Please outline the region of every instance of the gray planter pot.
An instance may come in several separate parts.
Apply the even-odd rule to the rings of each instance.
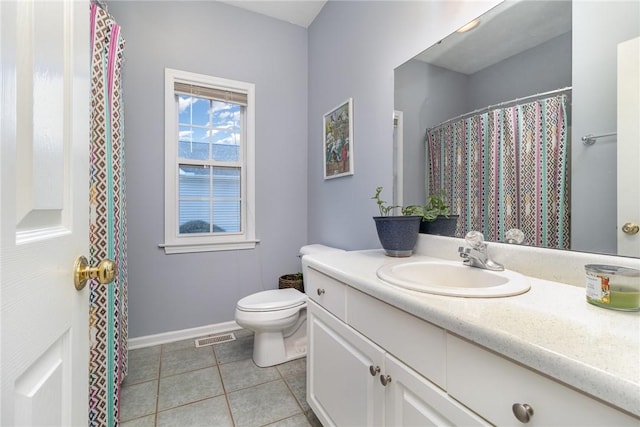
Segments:
[[[448,236],[455,236],[455,233],[459,216],[460,215],[450,215],[449,217],[439,216],[433,221],[428,222],[426,221],[421,222],[419,229],[420,233],[437,235]]]
[[[385,217],[373,217],[375,222],[380,242],[387,256],[398,257],[406,257],[411,256],[418,237],[421,219],[421,216],[387,216]]]

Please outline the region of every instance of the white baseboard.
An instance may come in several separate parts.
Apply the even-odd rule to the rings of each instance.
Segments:
[[[229,332],[236,330],[242,329],[234,320],[226,322],[187,329],[133,338],[128,340],[128,349],[132,350],[166,343],[215,334],[219,334]]]

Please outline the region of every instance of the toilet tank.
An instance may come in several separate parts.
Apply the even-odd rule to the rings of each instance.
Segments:
[[[326,252],[334,252],[338,251],[340,252],[344,252],[344,250],[327,246],[320,244],[312,244],[310,245],[305,245],[300,248],[299,255],[302,256],[309,254],[314,254]]]

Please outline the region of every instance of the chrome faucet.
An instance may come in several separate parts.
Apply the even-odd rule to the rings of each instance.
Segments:
[[[484,241],[484,237],[482,233],[477,231],[471,231],[466,234],[465,239],[470,247],[459,246],[458,250],[460,257],[464,259],[462,264],[469,266],[495,271],[504,271],[504,266],[490,259],[487,252],[487,245]]]

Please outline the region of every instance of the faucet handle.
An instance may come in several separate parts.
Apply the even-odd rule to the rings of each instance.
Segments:
[[[513,228],[508,230],[505,234],[506,242],[510,244],[522,244],[524,241],[525,236],[523,231],[519,229],[515,228]]]
[[[466,234],[465,239],[468,244],[474,249],[479,250],[483,249],[486,246],[484,242],[484,237],[482,233],[478,231],[471,231]]]

